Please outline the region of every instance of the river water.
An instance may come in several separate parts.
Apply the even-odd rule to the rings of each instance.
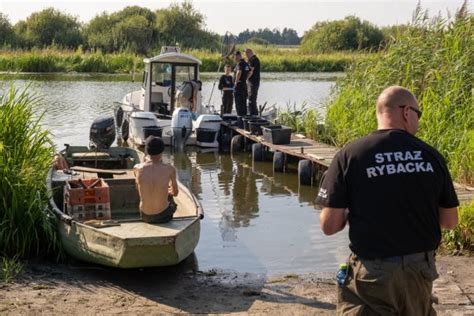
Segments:
[[[344,261],[349,253],[347,231],[329,237],[323,235],[319,227],[319,211],[313,203],[318,187],[299,186],[296,172],[273,173],[271,162],[253,163],[249,152],[233,155],[211,151],[201,151],[195,148],[188,148],[185,153],[166,154],[166,159],[176,166],[180,180],[189,187],[202,203],[205,214],[201,228],[201,238],[195,252],[199,269],[204,270],[215,268],[235,271],[274,274],[336,271],[339,263]],[[65,143],[87,146],[90,123],[100,114],[112,114],[113,102],[120,101],[125,94],[139,88],[140,82],[131,82],[129,76],[52,74],[48,75],[24,74],[20,75],[0,75],[0,85],[2,93],[12,81],[19,88],[26,86],[43,99],[37,112],[44,112],[43,123],[53,134],[55,144],[60,150]],[[275,104],[279,108],[308,106],[315,107],[324,112],[322,105],[339,74],[297,73],[263,73],[259,95],[259,103]],[[216,74],[203,74],[203,98],[207,104],[215,80]],[[219,105],[220,94],[215,89],[210,104]]]

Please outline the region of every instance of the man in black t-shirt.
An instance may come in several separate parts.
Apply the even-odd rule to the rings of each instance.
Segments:
[[[260,62],[257,56],[253,52],[249,47],[245,51],[250,69],[250,71],[247,79],[248,99],[248,109],[250,115],[258,115],[257,101],[257,97],[260,83]]]
[[[431,299],[432,281],[438,277],[434,261],[434,252],[441,241],[441,228],[454,229],[458,220],[457,211],[458,201],[446,163],[439,152],[415,136],[421,114],[415,96],[405,88],[393,86],[384,90],[377,100],[376,109],[378,130],[345,146],[334,158],[324,178],[316,201],[323,209],[319,220],[324,234],[330,235],[342,230],[348,221],[351,254],[348,264],[347,276],[344,284],[339,286],[337,313],[347,315],[363,313],[410,315],[428,315],[434,313]]]
[[[235,60],[237,64],[234,70],[235,74],[234,81],[234,95],[236,107],[237,115],[240,116],[245,116],[247,113],[246,98],[247,100],[247,92],[246,81],[248,76],[249,70],[249,66],[242,57],[240,51],[235,52]]]

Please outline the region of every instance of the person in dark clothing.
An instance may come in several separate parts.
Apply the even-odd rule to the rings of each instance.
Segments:
[[[421,115],[416,98],[409,90],[394,85],[384,90],[378,98],[376,106],[378,130],[345,146],[333,159],[323,180],[315,203],[323,207],[320,217],[321,230],[328,236],[342,230],[349,222],[350,255],[345,279],[338,287],[337,315],[432,315],[436,313],[432,306],[432,283],[438,276],[433,256],[441,240],[441,228],[454,229],[458,221],[457,208],[459,204],[447,165],[439,152],[415,136]]]
[[[226,64],[224,67],[225,74],[222,75],[219,81],[218,89],[221,90],[222,96],[221,115],[228,114],[232,112],[233,100],[234,96],[233,95],[234,85],[232,76],[230,75],[231,69],[230,65]]]
[[[246,48],[245,52],[248,62],[250,70],[247,80],[248,100],[248,110],[250,115],[258,115],[257,101],[257,97],[260,84],[260,62],[257,56],[253,52],[250,48]]]
[[[237,64],[234,70],[235,74],[234,81],[234,93],[236,109],[238,116],[245,116],[247,113],[247,107],[246,103],[247,99],[247,92],[246,81],[248,76],[249,70],[249,66],[242,57],[240,51],[235,52],[235,60]]]

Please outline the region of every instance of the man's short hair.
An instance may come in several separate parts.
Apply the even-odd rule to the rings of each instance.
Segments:
[[[151,135],[146,139],[145,144],[145,153],[151,156],[154,155],[158,155],[162,153],[164,150],[164,144],[163,140],[159,137]]]
[[[241,52],[240,51],[236,51],[235,54],[235,56],[241,56]]]

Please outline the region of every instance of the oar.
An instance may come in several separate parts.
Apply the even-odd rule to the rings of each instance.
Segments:
[[[123,175],[127,173],[126,171],[116,170],[112,170],[102,169],[87,167],[78,166],[74,166],[70,168],[71,170],[85,172],[96,173],[100,173],[118,175]]]

